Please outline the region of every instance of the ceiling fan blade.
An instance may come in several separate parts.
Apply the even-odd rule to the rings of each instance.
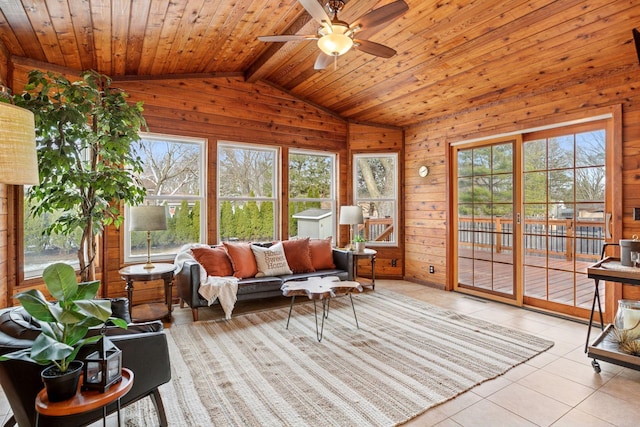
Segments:
[[[375,27],[398,17],[407,11],[409,8],[407,4],[404,0],[398,0],[394,2],[373,10],[355,20],[355,22],[350,25],[350,28],[354,28],[359,27],[363,29],[369,29]]]
[[[366,40],[361,40],[357,39],[359,40],[354,40],[354,45],[360,50],[369,54],[385,58],[389,58],[395,55],[396,51],[391,48],[378,43]]]
[[[265,42],[283,42],[294,41],[311,40],[315,40],[319,38],[314,35],[274,35],[272,36],[259,36],[258,39]]]
[[[315,62],[314,67],[315,70],[322,70],[324,69],[335,60],[335,58],[322,52],[321,51]]]
[[[331,20],[322,5],[319,4],[317,0],[298,0],[299,2],[310,15],[324,27],[331,31]]]

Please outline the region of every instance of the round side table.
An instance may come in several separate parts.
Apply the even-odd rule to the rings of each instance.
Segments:
[[[370,259],[371,263],[371,279],[367,282],[361,279],[363,285],[368,286],[370,285],[375,291],[375,264],[377,252],[375,249],[365,248],[362,252],[352,251],[354,262],[353,269],[353,273],[354,277],[353,280],[358,281],[358,271],[357,273],[358,265],[358,259],[361,258]]]
[[[122,381],[112,385],[105,393],[93,390],[82,390],[82,375],[79,382],[77,393],[70,399],[59,402],[49,402],[46,389],[41,390],[38,394],[35,401],[36,415],[36,426],[38,426],[40,415],[55,417],[62,416],[72,415],[91,411],[98,408],[102,408],[103,412],[103,426],[106,426],[107,405],[117,400],[118,427],[121,425],[120,412],[120,398],[130,391],[133,385],[134,375],[132,371],[126,368],[122,368]]]
[[[142,264],[131,265],[124,267],[119,270],[120,275],[126,284],[125,288],[129,300],[130,314],[134,321],[144,321],[164,319],[171,322],[172,304],[172,291],[175,265],[167,263],[154,263],[152,268],[147,268]],[[164,280],[164,286],[165,300],[164,304],[154,303],[150,303],[140,304],[134,307],[133,299],[134,281],[145,281],[160,280]]]

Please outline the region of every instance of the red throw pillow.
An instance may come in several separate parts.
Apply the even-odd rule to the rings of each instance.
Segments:
[[[313,272],[315,271],[311,259],[309,242],[309,238],[305,238],[303,239],[287,240],[282,242],[284,249],[286,259],[289,267],[293,273],[302,273]]]
[[[258,272],[258,270],[254,255],[250,243],[235,243],[223,242],[225,248],[229,256],[234,271],[233,276],[240,278],[247,278],[254,277]]]
[[[227,253],[223,247],[208,248],[202,247],[204,248],[192,248],[191,251],[197,262],[201,264],[207,273],[208,276],[233,276],[233,269]]]
[[[336,267],[333,261],[332,244],[332,236],[325,239],[312,239],[309,241],[310,253],[312,264],[315,270],[335,269]]]

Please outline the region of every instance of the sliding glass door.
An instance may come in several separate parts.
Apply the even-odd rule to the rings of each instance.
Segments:
[[[523,149],[524,205],[524,289],[525,303],[549,309],[560,310],[568,314],[574,314],[571,308],[590,308],[593,294],[593,281],[586,276],[586,268],[599,258],[605,238],[605,164],[606,132],[604,126],[598,123],[588,126],[530,134],[526,136]]]
[[[594,282],[586,277],[586,268],[598,259],[607,236],[608,203],[606,199],[608,127],[605,120],[519,135],[506,140],[463,144],[452,147],[453,168],[454,220],[455,288],[460,291],[477,294],[520,305],[525,304],[576,316],[584,316],[592,301]]]
[[[514,188],[516,184],[514,163],[516,144],[515,139],[482,146],[478,146],[457,150],[457,178],[455,195],[457,193],[457,256],[458,286],[466,289],[489,293],[511,299],[516,298],[515,261],[515,234],[514,219],[515,207]]]

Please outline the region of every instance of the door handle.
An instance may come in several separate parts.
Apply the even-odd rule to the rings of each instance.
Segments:
[[[610,213],[606,213],[605,218],[605,239],[611,239],[612,237],[610,229],[610,223],[612,218],[612,214]]]

